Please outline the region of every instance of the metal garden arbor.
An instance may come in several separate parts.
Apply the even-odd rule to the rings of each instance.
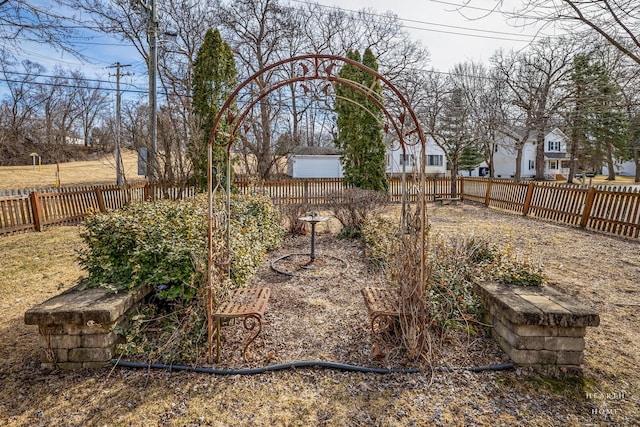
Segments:
[[[384,132],[394,132],[404,155],[408,146],[420,146],[420,213],[421,277],[423,285],[425,279],[426,247],[426,195],[425,187],[426,137],[413,110],[402,93],[384,76],[356,61],[343,57],[331,55],[314,54],[294,57],[274,63],[257,72],[239,84],[220,109],[215,119],[208,142],[208,198],[209,204],[208,217],[207,315],[209,339],[209,362],[212,358],[213,324],[212,314],[213,302],[212,284],[213,266],[213,246],[212,238],[216,217],[214,210],[214,182],[212,158],[213,148],[217,140],[227,138],[226,147],[227,160],[226,165],[227,177],[231,176],[230,150],[243,122],[254,107],[267,96],[280,88],[297,83],[315,81],[325,81],[330,83],[327,88],[335,84],[346,85],[363,94],[380,108],[384,115]],[[338,75],[341,65],[350,64],[374,76],[374,82],[369,88],[361,83],[342,78]],[[229,224],[230,208],[230,179],[226,179],[226,265],[230,264],[231,245]],[[249,85],[256,83],[262,75],[278,73],[285,76],[254,93],[248,90]],[[373,89],[378,82],[386,89],[394,104],[393,109],[387,108]],[[223,134],[218,128],[225,117],[232,131]],[[403,186],[402,205],[404,214],[406,190]],[[242,97],[242,105],[232,108]]]

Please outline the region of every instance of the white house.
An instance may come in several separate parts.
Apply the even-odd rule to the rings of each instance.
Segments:
[[[342,178],[344,174],[338,150],[330,147],[296,147],[287,158],[287,175],[296,178]],[[387,174],[402,174],[403,166],[406,173],[418,172],[420,168],[420,146],[406,146],[404,155],[398,142],[387,144],[387,152],[385,156]],[[426,174],[434,176],[446,176],[446,158],[443,150],[429,136],[426,146]]]
[[[556,128],[546,133],[544,140],[545,176],[554,179],[559,175],[568,176],[570,155],[567,151],[567,137],[560,129]],[[493,157],[494,167],[494,177],[499,178],[514,178],[516,169],[516,151],[514,138],[504,135],[495,141]],[[536,136],[534,132],[525,143],[522,150],[521,171],[521,178],[534,178],[536,173]],[[483,176],[482,172],[487,170],[487,163],[483,161],[477,169],[471,174],[475,176]]]
[[[342,178],[344,174],[339,154],[337,149],[329,147],[295,147],[287,158],[287,175],[296,178]]]
[[[620,161],[614,160],[614,171],[617,176],[635,176],[636,170],[635,164],[633,160],[625,161]],[[608,175],[608,166],[604,165],[601,172],[605,175]]]
[[[385,171],[389,174],[401,174],[403,170],[407,173],[411,173],[420,171],[421,148],[420,145],[410,146],[405,146],[405,151],[404,155],[399,142],[387,144],[387,152],[385,158],[387,167]],[[426,150],[426,164],[425,171],[427,175],[436,176],[445,176],[447,170],[445,152],[435,142],[432,137],[427,137]]]
[[[556,128],[545,135],[545,175],[550,176],[555,178],[559,175],[565,178],[569,176],[570,162],[570,155],[567,149],[567,137],[560,129]]]

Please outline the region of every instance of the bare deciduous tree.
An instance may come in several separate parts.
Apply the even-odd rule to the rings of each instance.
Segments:
[[[516,15],[522,19],[540,21],[548,25],[557,24],[567,29],[574,34],[577,29],[586,28],[596,33],[610,44],[614,46],[634,61],[640,65],[640,21],[637,16],[640,11],[640,4],[635,0],[602,0],[594,1],[572,0],[525,0],[523,9]]]
[[[509,89],[509,100],[522,114],[520,120],[525,128],[518,134],[512,129],[506,129],[516,141],[517,156],[516,161],[516,180],[521,179],[521,167],[522,149],[531,134],[535,134],[536,138],[536,179],[541,180],[545,179],[544,172],[544,141],[546,129],[552,117],[566,101],[566,92],[562,90],[562,86],[566,81],[571,71],[572,58],[576,51],[574,44],[570,40],[562,39],[545,39],[533,45],[525,52],[516,53],[512,51],[506,55],[503,51],[498,51],[491,59],[498,74]]]
[[[34,42],[48,44],[56,49],[70,53],[76,56],[81,57],[77,50],[69,43],[70,36],[74,36],[76,29],[68,24],[68,17],[61,14],[59,8],[53,5],[47,6],[41,2],[36,2],[25,0],[1,0],[0,5],[0,38],[3,42],[3,49],[16,53],[20,51],[24,42]],[[59,5],[63,3],[54,0],[52,3]]]

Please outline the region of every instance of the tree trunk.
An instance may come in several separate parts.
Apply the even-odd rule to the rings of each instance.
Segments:
[[[633,150],[633,156],[635,167],[635,178],[634,182],[636,183],[640,183],[640,157],[638,147],[634,147]]]
[[[458,165],[459,159],[457,158],[453,158],[451,162],[451,197],[454,198],[458,197],[457,187],[458,169]]]
[[[572,184],[575,176],[576,170],[576,154],[579,143],[577,136],[575,131],[572,131],[571,141],[570,142],[570,146],[569,175],[566,183]]]
[[[607,144],[607,157],[608,175],[607,180],[610,181],[614,181],[616,177],[614,167],[615,167],[613,159],[613,148],[612,144]]]
[[[536,164],[535,166],[536,174],[535,178],[537,181],[541,181],[545,180],[545,172],[544,149],[544,132],[542,129],[538,129],[536,139]]]
[[[524,144],[518,144],[517,146],[516,157],[516,166],[515,175],[514,179],[516,183],[521,181],[522,169],[522,160]]]
[[[266,180],[269,178],[271,171],[271,158],[272,152],[269,113],[269,109],[266,101],[260,101],[261,131],[260,152],[257,158],[257,168],[261,179]]]

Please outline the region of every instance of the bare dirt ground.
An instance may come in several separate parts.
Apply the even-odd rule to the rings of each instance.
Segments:
[[[587,330],[583,375],[548,376],[526,369],[496,372],[434,371],[427,369],[417,374],[366,374],[314,368],[305,368],[247,376],[217,376],[184,372],[114,369],[85,372],[50,372],[40,368],[36,328],[23,325],[23,311],[75,284],[81,272],[74,258],[74,251],[81,243],[75,228],[61,227],[43,233],[1,237],[0,322],[0,422],[10,426],[151,425],[341,426],[522,425],[540,426],[637,425],[640,421],[640,339],[637,331],[640,300],[640,243],[586,232],[493,211],[473,205],[430,207],[429,216],[433,232],[447,238],[454,235],[481,235],[502,243],[511,242],[514,249],[542,262],[553,286],[600,310],[601,326]],[[399,353],[380,363],[370,359],[372,337],[359,288],[383,283],[382,275],[370,269],[360,254],[362,248],[354,242],[337,240],[330,233],[318,236],[317,252],[343,258],[349,263],[349,270],[337,277],[321,279],[282,276],[270,270],[269,261],[287,253],[308,251],[309,235],[289,239],[280,251],[268,255],[252,285],[273,288],[262,335],[252,346],[249,361],[241,360],[241,343],[246,337],[240,321],[225,327],[221,368],[255,367],[298,360],[325,360],[358,365],[401,367],[408,366]],[[438,363],[459,366],[490,365],[508,360],[490,338],[482,334],[444,347]]]

